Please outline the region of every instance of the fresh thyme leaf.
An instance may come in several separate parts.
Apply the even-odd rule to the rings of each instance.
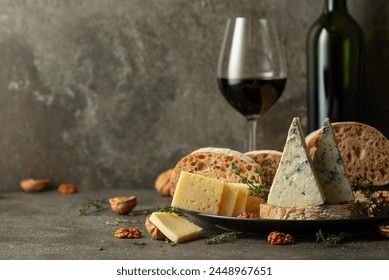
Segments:
[[[80,215],[86,215],[88,214],[88,210],[93,207],[97,210],[102,210],[104,207],[104,203],[105,205],[106,201],[105,199],[100,199],[94,200],[88,199],[79,210]]]
[[[141,246],[145,246],[147,243],[144,241],[140,241],[142,242],[138,242],[134,243],[134,245]]]
[[[242,234],[239,232],[225,232],[227,233],[223,233],[212,238],[206,239],[205,242],[206,245],[218,244],[221,243],[230,242],[236,239],[239,234]]]
[[[278,166],[274,165],[274,162],[268,161],[265,165],[269,168],[268,173],[266,173],[262,170],[255,169],[254,172],[258,175],[257,177],[253,175],[249,178],[241,176],[241,170],[234,161],[231,163],[231,167],[234,171],[236,175],[241,177],[241,182],[249,186],[250,195],[260,197],[264,199],[267,199],[270,189],[272,182],[272,178],[274,177],[276,170]],[[260,182],[259,178],[262,178],[263,184]]]
[[[121,223],[125,223],[130,221],[128,220],[127,220],[121,217],[117,217],[112,220],[108,220],[107,219],[106,224],[111,225],[117,225]]]
[[[182,209],[176,207],[166,206],[162,208],[158,207],[158,212],[161,212],[174,213],[181,216],[185,214],[184,213]]]
[[[373,185],[372,181],[367,178],[366,174],[364,175],[359,175],[355,177],[355,181],[352,187],[353,191],[362,193],[366,200],[366,204],[356,200],[355,204],[359,211],[362,216],[380,216],[389,215],[389,200],[383,195],[382,191],[373,191]]]
[[[319,230],[316,234],[316,242],[328,247],[330,246],[334,246],[338,245],[342,242],[345,237],[345,233],[343,232],[339,232],[339,234],[324,234],[320,228]]]
[[[102,251],[106,249],[102,246],[101,246],[97,249],[100,251]]]

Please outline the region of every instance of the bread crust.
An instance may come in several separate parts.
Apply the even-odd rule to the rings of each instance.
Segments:
[[[263,219],[293,220],[328,220],[347,219],[360,217],[359,211],[356,206],[352,203],[348,204],[332,205],[306,206],[308,207],[283,207],[275,206],[268,204],[260,204],[260,218]]]
[[[240,168],[242,177],[258,176],[254,171],[255,169],[259,170],[260,166],[252,159],[239,152],[233,150],[222,148],[213,148],[209,147],[197,150],[183,157],[176,165],[173,170],[170,180],[170,195],[173,197],[179,177],[182,171],[185,171],[205,176],[222,180],[229,183],[241,183],[241,177],[235,173],[230,164],[233,162]]]
[[[389,140],[379,131],[373,127],[362,123],[354,122],[338,122],[332,124],[339,149],[350,183],[353,184],[356,176],[362,176],[366,174],[367,178],[372,181],[374,186],[381,186],[389,183]],[[313,157],[320,137],[321,129],[319,129],[306,136],[307,147],[312,158]]]

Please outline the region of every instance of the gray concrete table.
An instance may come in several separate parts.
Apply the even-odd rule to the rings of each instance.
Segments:
[[[204,229],[203,235],[201,239],[173,246],[167,242],[154,240],[149,236],[144,226],[146,214],[171,203],[171,198],[161,197],[153,188],[148,190],[142,190],[110,189],[80,192],[72,195],[60,195],[54,190],[49,190],[39,193],[28,193],[21,191],[0,193],[0,259],[37,259],[41,260],[52,259],[101,259],[105,260],[130,259],[146,260],[151,259],[291,259],[389,259],[389,240],[375,234],[358,236],[335,247],[326,247],[315,242],[315,236],[295,236],[296,244],[284,246],[269,245],[266,239],[266,235],[242,234],[234,241],[227,243],[211,245],[205,245],[205,239],[225,232],[225,230],[200,220],[190,219]],[[80,215],[79,210],[88,199],[107,199],[111,197],[136,195],[138,199],[138,204],[134,211],[134,215],[119,216],[112,211],[107,203],[104,210],[88,212],[88,215]],[[144,235],[141,239],[118,239],[113,236],[114,232],[121,227],[138,227]]]

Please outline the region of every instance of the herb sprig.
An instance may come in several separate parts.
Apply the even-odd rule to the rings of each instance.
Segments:
[[[260,171],[256,169],[253,171],[259,176],[257,177],[253,175],[249,178],[241,176],[241,170],[234,161],[231,163],[231,167],[234,171],[236,175],[241,177],[241,182],[249,186],[250,195],[259,197],[265,199],[267,199],[275,172],[278,166],[274,165],[270,160],[266,164],[269,170],[270,170],[270,174],[266,174],[263,170]],[[263,184],[258,178],[262,178]]]
[[[366,204],[356,200],[355,204],[358,208],[361,215],[368,217],[369,216],[378,216],[389,215],[389,200],[385,198],[385,197],[381,191],[374,191],[373,186],[373,182],[367,178],[366,174],[364,175],[359,175],[355,177],[355,181],[352,187],[353,191],[362,193],[366,200]]]
[[[180,216],[184,215],[184,213],[182,209],[175,207],[169,206],[165,206],[162,208],[158,207],[158,212],[174,213]]]
[[[225,232],[227,233],[223,233],[212,238],[206,239],[205,242],[206,245],[218,244],[221,243],[230,242],[236,239],[241,232]]]
[[[324,234],[320,228],[319,230],[316,234],[316,242],[321,244],[327,247],[339,245],[344,239],[346,235],[344,232],[339,232],[339,234]]]
[[[94,200],[88,199],[79,210],[80,215],[87,215],[90,208],[95,208],[95,210],[100,210],[104,209],[104,204],[105,204],[108,202],[104,199],[100,199]]]

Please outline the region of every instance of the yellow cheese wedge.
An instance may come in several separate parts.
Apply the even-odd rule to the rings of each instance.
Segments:
[[[187,210],[211,214],[217,215],[218,213],[224,187],[224,182],[220,180],[200,175],[182,171],[178,182],[176,188],[171,206]]]
[[[229,184],[224,184],[224,186],[221,201],[220,203],[218,215],[227,216],[232,216],[233,211],[234,209],[238,194],[239,190],[239,188],[233,185]]]
[[[237,197],[232,215],[233,216],[237,216],[242,213],[245,212],[247,200],[247,198],[249,195],[249,191],[246,184],[236,183],[228,183],[226,184],[232,186],[237,189],[238,189],[238,192]]]
[[[150,222],[151,222],[170,240],[175,243],[180,243],[198,238],[202,232],[202,228],[192,223],[184,218],[172,213],[158,212],[154,212],[149,218]]]

